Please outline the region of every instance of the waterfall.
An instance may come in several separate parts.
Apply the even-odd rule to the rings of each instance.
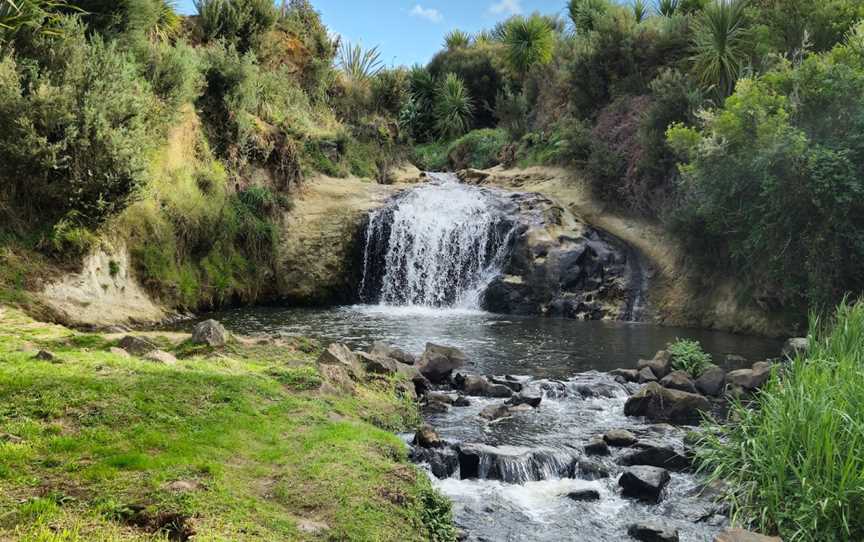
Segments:
[[[387,206],[370,214],[365,243],[361,297],[365,302],[377,302],[387,305],[406,305],[479,309],[481,295],[486,286],[500,273],[508,254],[516,222],[511,218],[515,207],[507,197],[495,191],[463,185],[451,174],[430,174],[433,182],[402,194]]]

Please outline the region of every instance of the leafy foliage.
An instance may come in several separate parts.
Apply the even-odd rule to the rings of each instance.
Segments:
[[[510,67],[516,73],[524,76],[532,66],[548,64],[552,59],[555,41],[555,35],[552,28],[546,19],[537,15],[527,17],[518,16],[508,20],[504,28],[503,42],[506,47],[506,57]]]
[[[708,5],[696,20],[694,36],[694,57],[695,69],[700,81],[706,89],[714,90],[721,98],[731,94],[749,56],[748,32],[745,19],[746,0],[716,0]]]
[[[469,130],[474,110],[474,104],[461,78],[451,73],[445,76],[437,85],[435,92],[434,112],[435,116],[435,127],[437,132],[441,137],[448,138],[461,135]]]
[[[271,29],[278,19],[278,13],[273,2],[269,0],[195,0],[195,6],[198,12],[198,26],[202,36],[205,41],[223,40],[227,43],[234,45],[240,53],[245,53],[258,46],[264,33]]]
[[[698,378],[712,363],[712,359],[710,355],[704,352],[699,342],[685,339],[679,339],[668,345],[666,349],[671,357],[671,362],[673,369],[688,372],[693,378]]]
[[[611,6],[608,0],[569,0],[567,8],[569,16],[577,33],[584,33],[589,32],[595,29],[598,19],[607,13]]]
[[[352,44],[345,42],[340,45],[338,63],[343,72],[347,76],[352,80],[359,81],[366,80],[378,74],[382,68],[382,64],[380,58],[380,52],[376,46],[365,50],[360,44]]]
[[[446,49],[451,51],[471,45],[471,36],[467,33],[458,29],[454,29],[446,34],[444,40],[444,45]]]

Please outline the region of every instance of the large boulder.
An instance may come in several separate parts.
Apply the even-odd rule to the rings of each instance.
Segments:
[[[636,466],[625,470],[617,482],[622,489],[622,495],[643,500],[656,502],[659,501],[663,490],[671,479],[669,472],[662,468],[647,466]]]
[[[743,389],[745,391],[751,392],[760,388],[768,381],[771,375],[772,365],[767,362],[756,362],[751,369],[743,369],[729,372],[727,376],[727,380],[730,385]]]
[[[670,526],[654,522],[641,522],[630,525],[628,529],[628,534],[634,539],[643,542],[679,542],[679,535],[677,530]]]
[[[643,416],[653,421],[665,421],[673,423],[690,424],[695,424],[700,421],[702,412],[710,411],[711,405],[707,399],[700,395],[665,388],[654,382],[644,386],[635,394],[628,399],[625,405],[625,414],[629,416]]]
[[[378,375],[392,376],[399,372],[399,363],[393,359],[374,355],[363,352],[354,352],[357,359],[367,373]]]
[[[407,365],[414,365],[416,362],[416,357],[413,355],[400,349],[379,341],[373,342],[373,344],[368,353],[373,356],[378,357],[388,358]]]
[[[639,370],[638,375],[638,383],[643,384],[651,382],[657,382],[658,378],[650,367],[644,367]]]
[[[463,367],[467,362],[467,358],[463,352],[455,348],[447,347],[428,343],[425,350],[418,363],[418,368],[422,375],[434,384],[442,384],[449,381],[453,371]]]
[[[671,355],[666,351],[658,351],[652,360],[639,360],[637,367],[640,370],[644,368],[650,368],[654,375],[659,379],[665,377],[671,370]]]
[[[714,542],[782,542],[781,538],[766,536],[741,529],[728,529],[715,537]]]
[[[625,447],[629,447],[637,443],[638,441],[637,437],[629,431],[625,430],[611,430],[603,436],[604,439],[609,446],[617,447],[621,448]]]
[[[726,373],[721,367],[713,366],[707,369],[700,375],[695,384],[698,391],[705,395],[712,396],[718,396],[722,394],[725,388],[726,382]]]
[[[343,369],[352,379],[359,380],[363,375],[363,369],[360,362],[355,354],[346,346],[340,343],[333,343],[319,356],[318,363],[319,367],[328,366],[337,367]]]
[[[611,454],[609,446],[603,438],[599,437],[595,437],[590,440],[589,443],[584,446],[584,451],[587,456],[607,456]]]
[[[211,347],[220,347],[225,345],[227,341],[227,332],[223,325],[217,321],[210,319],[196,325],[193,330],[191,341],[193,344],[210,346]]]
[[[625,466],[649,466],[658,467],[674,471],[683,471],[688,469],[692,466],[690,459],[671,448],[667,447],[647,444],[637,451],[632,452],[619,459],[618,463]]]
[[[660,380],[660,384],[665,388],[677,390],[695,394],[698,392],[696,387],[688,372],[683,371],[674,371],[669,374]]]
[[[119,342],[118,346],[129,353],[136,356],[142,356],[159,349],[156,345],[148,340],[137,336],[128,335]]]

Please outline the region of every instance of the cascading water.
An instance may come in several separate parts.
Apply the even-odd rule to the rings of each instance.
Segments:
[[[402,195],[390,205],[371,214],[366,233],[363,278],[360,289],[362,300],[389,305],[407,305],[479,309],[481,294],[490,281],[499,275],[507,256],[515,225],[511,217],[515,206],[504,196],[492,191],[463,185],[452,174],[430,174],[433,182]]]

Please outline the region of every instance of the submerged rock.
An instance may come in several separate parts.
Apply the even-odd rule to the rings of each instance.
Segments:
[[[600,494],[597,490],[593,489],[584,489],[570,492],[565,496],[572,500],[578,502],[588,502],[600,500]]]
[[[611,454],[608,444],[601,437],[595,437],[589,441],[589,442],[584,448],[585,454],[591,456],[607,456]]]
[[[637,466],[626,469],[619,479],[618,483],[622,490],[622,494],[627,497],[631,497],[655,502],[659,501],[662,491],[669,482],[671,478],[668,471],[662,468],[647,466]]]
[[[542,396],[539,392],[523,391],[512,396],[506,403],[511,406],[526,405],[536,409],[541,404]]]
[[[227,332],[223,325],[217,321],[210,319],[196,325],[193,330],[192,334],[191,343],[199,345],[204,345],[212,347],[220,347],[225,345],[227,341]]]
[[[641,522],[631,525],[628,529],[628,534],[636,540],[643,542],[679,542],[679,535],[677,530],[671,527],[655,522]]]
[[[418,363],[418,368],[423,376],[435,384],[442,384],[449,381],[453,371],[463,367],[467,362],[467,358],[463,352],[458,349],[428,343],[425,350]]]
[[[629,416],[643,416],[653,421],[666,421],[674,423],[694,424],[700,421],[701,413],[710,411],[711,405],[707,399],[700,395],[664,388],[655,382],[647,384],[638,392],[627,400],[625,407],[625,414]]]
[[[437,448],[442,446],[445,444],[436,431],[428,424],[422,426],[415,434],[414,442],[415,444],[424,448]]]
[[[508,406],[502,403],[498,404],[489,405],[481,410],[479,414],[480,417],[490,421],[494,421],[505,417],[510,416],[511,412]]]
[[[498,447],[472,443],[458,446],[460,479],[486,479],[519,484],[532,481],[572,477],[576,460],[572,455],[554,451],[540,449],[534,450],[518,447],[504,446]]]
[[[628,454],[618,460],[618,463],[625,466],[638,466],[640,465],[664,468],[673,471],[683,471],[687,470],[691,467],[691,463],[690,459],[671,448],[667,447],[651,445],[647,445],[642,449]]]
[[[629,447],[637,443],[638,441],[637,437],[629,431],[625,430],[613,430],[606,433],[603,437],[607,444],[614,447]]]

